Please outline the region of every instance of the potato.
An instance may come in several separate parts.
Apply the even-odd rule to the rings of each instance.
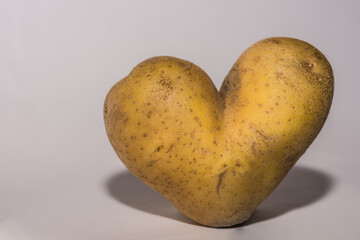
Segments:
[[[256,43],[243,53],[234,65],[225,79],[219,92],[205,72],[191,62],[172,57],[156,57],[146,60],[135,67],[129,75],[114,85],[106,97],[104,112],[106,130],[110,141],[118,156],[129,170],[142,181],[169,200],[180,212],[199,223],[207,226],[218,227],[231,226],[247,220],[256,207],[270,194],[312,142],[322,128],[329,111],[333,95],[334,84],[331,66],[322,53],[308,43],[296,39],[286,38],[269,38]]]

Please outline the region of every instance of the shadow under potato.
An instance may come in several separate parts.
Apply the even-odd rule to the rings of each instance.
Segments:
[[[123,171],[110,177],[106,183],[106,187],[110,195],[117,200],[129,206],[142,211],[154,214],[173,219],[186,223],[198,225],[197,223],[182,214],[166,199],[146,185],[138,179],[128,171]]]
[[[237,226],[244,226],[274,218],[284,214],[294,209],[304,207],[315,202],[325,196],[330,190],[333,184],[332,178],[327,174],[321,171],[301,166],[295,166],[288,174],[285,178],[269,197],[255,210],[250,220]],[[198,224],[181,214],[171,203],[139,180],[128,171],[123,171],[110,177],[106,183],[106,187],[110,195],[117,200],[129,206],[139,210],[169,218],[191,224]]]
[[[275,190],[271,194],[268,198],[263,201],[255,210],[253,214],[249,220],[240,225],[244,226],[263,221],[277,217],[295,209],[307,206],[317,201],[329,193],[333,185],[333,179],[327,174],[321,171],[301,166],[295,166],[287,175]]]

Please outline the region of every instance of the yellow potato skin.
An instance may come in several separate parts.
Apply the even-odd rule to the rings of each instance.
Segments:
[[[232,226],[248,219],[255,208],[270,194],[315,138],[324,124],[330,108],[334,88],[333,73],[330,65],[322,53],[308,43],[293,38],[269,38],[256,43],[243,53],[234,65],[225,79],[219,93],[205,72],[190,62],[171,57],[157,57],[149,59],[137,65],[129,75],[115,85],[107,95],[104,107],[105,125],[109,139],[114,149],[127,168],[138,178],[168,199],[179,211],[201,224],[214,227]]]

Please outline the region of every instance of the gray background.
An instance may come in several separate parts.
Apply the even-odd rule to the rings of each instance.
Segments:
[[[0,239],[13,240],[33,239],[40,240],[87,239],[267,239],[360,239],[359,217],[360,213],[359,140],[359,106],[360,30],[360,1],[185,1],[23,1],[13,0],[0,2],[0,232]],[[114,83],[128,74],[135,65],[146,58],[159,55],[170,55],[190,60],[204,69],[218,87],[239,55],[254,42],[270,36],[288,36],[302,39],[311,43],[321,50],[332,64],[335,75],[335,95],[329,118],[317,139],[273,194],[258,208],[250,222],[234,228],[216,229],[199,226],[181,215],[165,200],[130,175],[116,156],[106,137],[102,116],[103,101],[107,92]]]

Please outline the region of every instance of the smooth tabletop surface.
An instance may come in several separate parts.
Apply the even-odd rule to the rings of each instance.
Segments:
[[[360,76],[360,1],[354,1],[190,1],[186,0],[178,1],[24,1],[15,0],[0,2],[0,200],[0,240],[50,240],[189,239],[360,239],[360,179],[359,136],[360,104],[359,100]],[[243,51],[258,40],[273,36],[284,36],[302,39],[312,44],[325,54],[333,68],[335,77],[335,95],[329,117],[318,137],[275,191],[258,208],[248,222],[235,227],[218,229],[201,226],[183,216],[166,200],[143,184],[127,171],[111,147],[105,132],[102,111],[105,96],[112,85],[127,75],[136,64],[150,57],[164,55],[179,57],[193,62],[205,70],[218,88],[233,64]]]

